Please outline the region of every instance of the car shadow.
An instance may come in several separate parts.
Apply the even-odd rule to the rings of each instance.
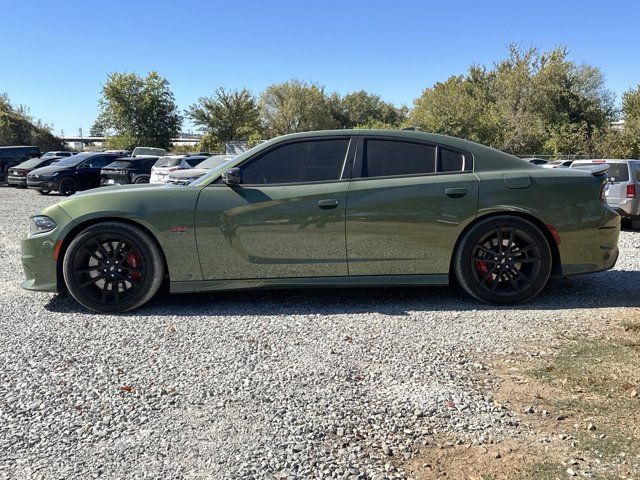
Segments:
[[[156,316],[227,316],[250,315],[254,316],[289,315],[344,315],[374,312],[387,315],[407,315],[412,312],[501,310],[505,311],[538,310],[558,310],[584,308],[640,307],[640,272],[611,270],[597,274],[550,280],[545,290],[532,301],[521,305],[509,306],[487,305],[470,297],[458,287],[386,287],[254,290],[215,292],[194,294],[158,295],[142,308],[119,315]],[[68,295],[54,295],[45,306],[48,311],[62,313],[88,313]]]

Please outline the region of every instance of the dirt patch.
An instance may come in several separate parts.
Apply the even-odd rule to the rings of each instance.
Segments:
[[[519,414],[520,423],[515,436],[484,445],[461,445],[461,440],[452,437],[436,439],[432,446],[425,447],[404,468],[416,479],[454,478],[458,479],[505,479],[522,478],[542,480],[577,477],[601,479],[640,478],[640,309],[629,309],[617,312],[599,338],[580,338],[566,339],[559,348],[547,350],[556,353],[531,356],[508,355],[483,359],[489,370],[477,383],[486,386],[498,405]]]

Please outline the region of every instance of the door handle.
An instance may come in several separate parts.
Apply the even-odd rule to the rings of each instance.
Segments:
[[[319,200],[317,204],[319,208],[324,209],[333,209],[335,208],[339,205],[339,201],[336,199],[327,199],[323,200]]]
[[[460,198],[465,196],[467,192],[467,188],[447,188],[445,191],[446,195],[452,198]]]

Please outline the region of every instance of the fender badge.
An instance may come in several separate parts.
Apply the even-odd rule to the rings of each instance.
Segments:
[[[185,226],[171,226],[169,232],[172,234],[186,233],[187,231],[187,227]]]

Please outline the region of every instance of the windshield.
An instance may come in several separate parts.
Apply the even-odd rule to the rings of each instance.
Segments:
[[[79,154],[67,157],[55,162],[55,166],[71,166],[76,165],[91,156],[91,154]]]

